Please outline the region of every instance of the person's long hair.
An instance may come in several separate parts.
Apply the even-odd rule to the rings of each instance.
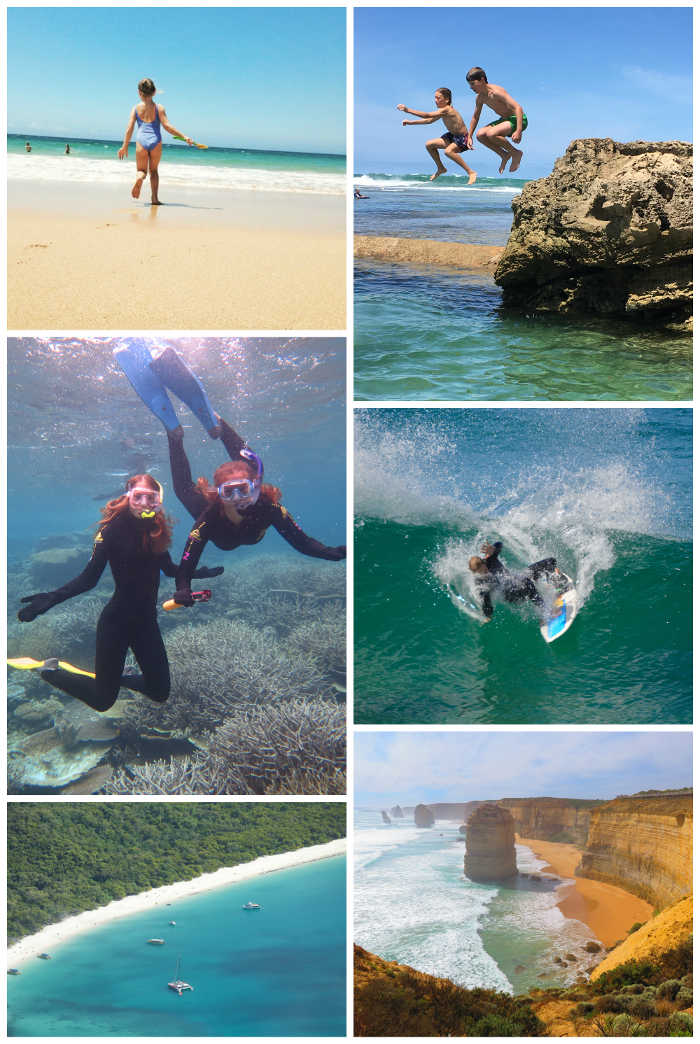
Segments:
[[[121,515],[127,514],[131,517],[128,499],[128,493],[135,485],[144,486],[151,489],[155,492],[162,492],[161,488],[156,479],[147,474],[139,474],[130,477],[126,484],[126,491],[119,497],[108,501],[101,511],[102,518],[101,526],[108,524]],[[149,527],[144,527],[142,537],[142,547],[144,551],[148,551],[158,554],[163,552],[170,546],[172,539],[172,524],[162,511],[156,513]]]
[[[247,461],[241,460],[225,462],[216,469],[213,476],[213,489],[206,478],[200,477],[197,481],[197,488],[207,501],[208,506],[217,502],[223,514],[224,509],[222,502],[218,494],[218,487],[229,480],[241,477],[241,467],[245,468],[248,478],[253,482],[257,472],[253,465]],[[258,501],[265,500],[276,505],[281,499],[281,492],[278,487],[268,484],[262,484]]]

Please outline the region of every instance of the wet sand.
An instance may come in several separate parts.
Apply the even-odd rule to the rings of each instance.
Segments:
[[[354,238],[354,257],[359,258],[368,258],[376,260],[402,263],[440,266],[492,274],[503,251],[503,247],[478,244],[469,244],[410,238],[357,235]]]
[[[543,872],[552,872],[563,878],[575,879],[573,883],[562,885],[559,891],[560,897],[558,904],[564,916],[579,920],[589,926],[595,935],[608,948],[627,937],[630,926],[638,922],[645,922],[653,916],[653,907],[649,903],[617,886],[580,877],[573,877],[581,858],[581,851],[574,845],[522,838],[518,838],[518,842],[529,847],[537,857],[546,860],[548,865],[543,868]]]
[[[111,902],[106,906],[69,917],[20,940],[9,948],[7,954],[8,967],[20,966],[26,960],[38,957],[41,952],[48,952],[61,943],[108,921],[133,914],[189,896],[264,874],[343,854],[346,850],[346,838],[319,845],[310,846],[293,851],[259,858],[250,862],[208,873],[188,881],[167,885]]]
[[[199,190],[168,190],[165,180],[161,192],[164,206],[151,207],[148,186],[143,188],[146,199],[132,200],[127,186],[10,182],[8,188],[8,327],[13,330],[152,329],[231,330],[345,330],[346,254],[344,197],[288,193]]]

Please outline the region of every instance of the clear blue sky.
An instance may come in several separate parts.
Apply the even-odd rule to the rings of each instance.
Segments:
[[[362,807],[383,807],[396,803],[413,805],[422,801],[460,801],[537,796],[607,798],[649,789],[667,789],[692,785],[692,738],[688,732],[546,732],[361,732],[355,734],[355,802]]]
[[[355,11],[355,173],[414,172],[432,169],[423,145],[439,124],[402,128],[398,102],[423,111],[432,110],[434,89],[445,85],[453,91],[453,103],[469,125],[475,98],[464,79],[471,66],[483,66],[490,81],[502,85],[523,107],[531,123],[523,137],[526,159],[521,168],[523,178],[550,173],[554,160],[575,137],[611,137],[617,140],[692,140],[692,8],[548,7],[426,8],[364,8]],[[496,176],[495,159],[478,143],[468,162],[481,173]],[[480,126],[490,121],[484,108]]]
[[[65,8],[10,8],[8,12],[8,132],[121,140],[132,107],[138,100],[136,85],[141,78],[151,77],[161,92],[157,96],[175,127],[210,145],[344,154],[346,123],[345,29],[346,11],[342,8],[164,8],[146,5],[139,7]]]

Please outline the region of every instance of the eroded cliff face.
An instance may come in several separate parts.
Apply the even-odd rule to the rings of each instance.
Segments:
[[[619,798],[592,811],[588,840],[577,873],[589,878],[611,882],[637,894],[659,908],[663,908],[692,893],[692,795],[681,794],[677,796],[662,796]]]
[[[474,881],[486,882],[504,880],[517,874],[513,818],[509,811],[493,803],[483,803],[473,812],[468,821],[466,831],[465,875]]]
[[[530,312],[585,313],[625,318],[656,319],[676,324],[688,322],[692,309],[692,145],[680,141],[618,143],[611,139],[578,139],[571,143],[548,177],[528,183],[513,203],[514,220],[510,237],[493,276],[504,292],[503,304]]]
[[[516,833],[522,837],[527,838],[574,844],[583,847],[587,841],[591,809],[601,802],[574,802],[568,799],[548,798],[544,797],[527,799],[500,799],[499,805],[508,808],[513,816]]]

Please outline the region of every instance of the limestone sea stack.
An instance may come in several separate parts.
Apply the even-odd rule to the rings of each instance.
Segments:
[[[382,810],[381,814],[383,823],[388,824],[392,823],[390,817],[385,810]]]
[[[482,882],[501,881],[517,874],[514,823],[512,814],[506,809],[494,803],[486,802],[478,807],[468,820],[466,832],[466,852],[464,864],[465,875],[473,881]]]
[[[495,280],[503,289],[503,304],[529,313],[544,312],[605,315],[610,317],[652,319],[676,325],[690,322],[692,307],[692,145],[681,141],[620,143],[609,139],[578,139],[571,143],[548,177],[528,183],[512,203],[514,219],[510,238],[495,271]]]
[[[403,818],[404,814],[403,810],[399,805],[395,805],[391,810],[391,816],[395,818]]]
[[[433,827],[435,820],[433,813],[429,807],[423,804],[418,804],[414,810],[414,821],[416,826],[423,828]]]

